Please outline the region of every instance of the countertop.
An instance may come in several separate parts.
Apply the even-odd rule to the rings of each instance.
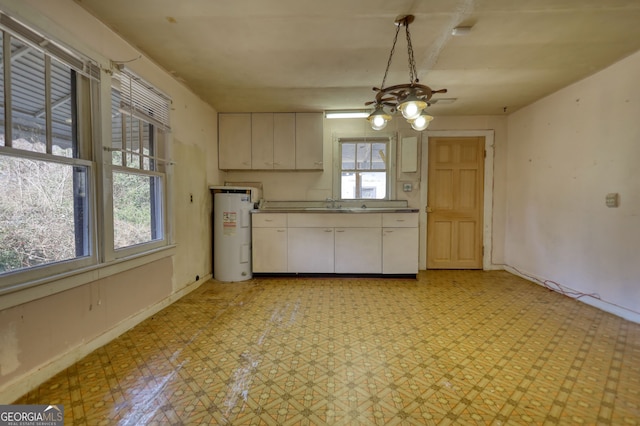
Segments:
[[[338,213],[351,214],[374,213],[418,213],[420,209],[410,208],[382,207],[360,208],[333,208],[311,207],[295,208],[297,207],[287,207],[285,208],[280,208],[258,209],[251,210],[251,213],[255,214],[268,213]]]

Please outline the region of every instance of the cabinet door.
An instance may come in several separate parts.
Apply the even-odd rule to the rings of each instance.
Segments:
[[[311,170],[323,170],[323,117],[322,113],[296,113],[296,169]]]
[[[383,247],[382,264],[382,272],[385,274],[418,274],[418,253],[419,247],[418,228],[383,228],[382,233],[382,243]]]
[[[382,245],[381,228],[335,228],[335,273],[382,273],[381,263],[382,251]]]
[[[275,113],[273,116],[273,169],[286,170],[295,170],[296,148],[296,129],[295,113]]]
[[[261,170],[274,168],[274,113],[251,113],[251,168]]]
[[[245,114],[219,114],[218,119],[218,159],[219,169],[223,170],[238,169],[251,169],[251,114],[247,113]]]
[[[334,273],[334,237],[333,228],[322,228],[288,228],[288,271],[295,273]]]
[[[382,227],[387,228],[403,228],[407,227],[418,228],[418,217],[419,215],[416,211],[411,213],[382,213]]]
[[[287,264],[287,228],[255,228],[254,226],[252,235],[253,273],[279,273],[288,271]]]
[[[257,213],[252,215],[251,223],[253,228],[261,227],[272,228],[287,228],[287,213]]]

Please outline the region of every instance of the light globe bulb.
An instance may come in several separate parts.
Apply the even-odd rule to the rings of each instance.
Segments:
[[[379,115],[375,116],[371,122],[372,128],[374,130],[381,130],[385,128],[388,122],[385,118]]]
[[[367,119],[370,123],[373,130],[381,130],[385,128],[389,120],[391,120],[391,116],[385,112],[383,106],[379,104],[375,106],[375,110],[371,113]]]
[[[413,120],[417,118],[428,105],[426,101],[417,95],[417,90],[413,88],[409,90],[406,96],[400,99],[398,104],[397,109],[400,110],[404,118],[408,120]]]
[[[410,121],[411,125],[412,128],[417,131],[422,131],[426,129],[429,125],[431,121],[433,118],[432,116],[425,114],[421,114],[423,115],[419,115],[415,120]]]
[[[421,111],[421,110],[416,102],[412,101],[404,103],[402,108],[401,110],[403,117],[408,120],[415,119],[420,115]]]

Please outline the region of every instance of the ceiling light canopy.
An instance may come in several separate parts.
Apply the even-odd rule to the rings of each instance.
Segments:
[[[381,130],[385,128],[393,113],[398,109],[414,129],[420,131],[426,129],[433,117],[423,111],[430,105],[429,101],[434,93],[446,93],[448,89],[433,90],[428,86],[419,84],[413,52],[409,29],[409,25],[414,19],[414,15],[401,15],[396,18],[395,23],[397,27],[384,76],[380,88],[372,88],[376,92],[375,100],[365,103],[365,105],[374,105],[374,110],[367,118],[374,130]],[[390,67],[398,36],[401,27],[405,28],[407,43],[409,67],[409,83],[385,87],[386,78]]]

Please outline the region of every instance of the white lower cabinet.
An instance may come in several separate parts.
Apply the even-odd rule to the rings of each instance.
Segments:
[[[382,258],[382,274],[418,274],[419,243],[418,218],[418,213],[409,214],[403,213],[396,214],[383,214],[382,242],[383,249]]]
[[[252,245],[253,261],[252,265],[254,273],[279,273],[288,272],[287,227],[273,228],[262,228],[258,227],[253,229],[252,240]]]
[[[252,267],[254,273],[284,273],[288,272],[287,229],[287,218],[286,214],[254,214],[252,217]]]
[[[382,272],[381,260],[382,252],[381,228],[335,228],[335,273],[374,273],[378,274]]]
[[[370,213],[362,214],[318,213],[261,213],[253,215],[253,273],[299,273],[418,274],[419,239],[418,234],[418,213]]]
[[[334,229],[325,227],[314,227],[312,228],[288,228],[288,271],[296,273],[334,273]]]

